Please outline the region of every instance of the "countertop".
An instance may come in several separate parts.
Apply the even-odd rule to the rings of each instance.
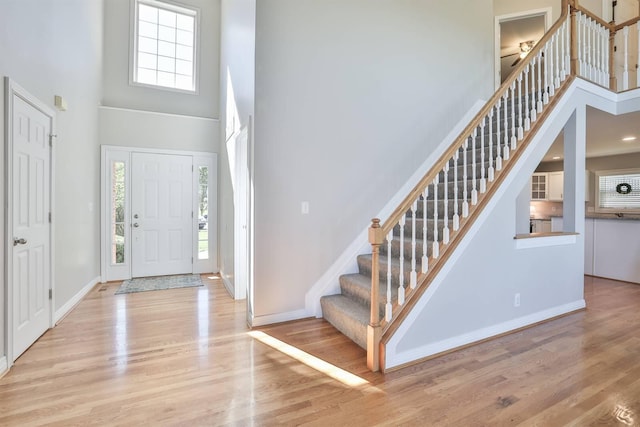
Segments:
[[[631,220],[640,221],[640,214],[621,214],[624,215],[620,217],[613,213],[587,213],[585,216],[586,219],[598,219],[621,220]],[[548,218],[562,218],[562,215],[552,215]],[[537,218],[531,218],[534,219],[540,219],[544,220],[546,218],[541,217]]]

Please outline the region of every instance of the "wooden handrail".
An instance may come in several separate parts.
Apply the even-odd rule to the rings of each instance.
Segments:
[[[524,69],[530,65],[531,58],[535,58],[552,36],[563,24],[568,15],[568,0],[563,0],[563,11],[560,17],[538,42],[523,61],[519,64],[507,79],[503,82],[499,88],[479,112],[475,115],[473,119],[465,128],[448,150],[443,153],[431,169],[419,182],[390,216],[381,226],[383,235],[389,233],[402,216],[406,214],[412,204],[420,195],[428,184],[432,182],[463,143],[480,124],[498,101],[510,87]]]
[[[597,22],[597,23],[610,30],[610,31],[614,29],[615,26],[611,23],[605,21],[601,18],[597,16],[587,9],[581,6],[577,5],[573,7],[573,8]]]
[[[633,25],[640,21],[640,16],[633,18],[622,23],[614,26],[612,26],[612,31],[616,32],[624,28],[625,27]]]

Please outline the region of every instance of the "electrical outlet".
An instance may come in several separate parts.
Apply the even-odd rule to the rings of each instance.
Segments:
[[[304,216],[305,215],[309,214],[309,202],[307,201],[303,201],[301,204],[301,212]]]
[[[521,302],[521,300],[520,293],[516,293],[514,297],[514,307],[519,307]]]

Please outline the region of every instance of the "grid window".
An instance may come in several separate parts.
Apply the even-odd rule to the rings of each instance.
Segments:
[[[133,68],[133,82],[140,84],[157,86],[194,92],[196,88],[196,78],[195,71],[196,57],[197,11],[189,8],[155,0],[134,0],[136,10],[134,23],[135,29]]]
[[[610,171],[596,172],[598,187],[598,200],[597,211],[620,212],[640,212],[640,170],[626,170],[624,171]]]

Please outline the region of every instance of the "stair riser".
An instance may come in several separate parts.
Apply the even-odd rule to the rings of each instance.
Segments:
[[[406,260],[411,260],[412,254],[412,247],[411,238],[405,238],[405,239],[402,245],[404,249],[404,256]],[[400,254],[400,243],[399,238],[396,237],[392,242],[392,249],[391,253],[393,258],[398,258]],[[423,247],[422,240],[416,240],[416,261],[419,265],[423,252]],[[431,256],[432,252],[432,242],[430,239],[427,243],[427,256]],[[380,248],[381,255],[387,256],[388,248],[386,243]],[[439,242],[443,239],[439,238]]]
[[[341,293],[346,296],[355,300],[370,309],[371,300],[370,283],[370,276],[368,276],[369,281],[368,288],[364,289],[357,285],[352,283],[348,274],[340,278]],[[385,285],[381,283],[379,289],[379,295],[384,295],[385,297],[380,299],[379,304],[380,315],[383,316],[384,314],[386,300],[386,289]],[[395,289],[392,297],[395,299]]]
[[[422,245],[423,230],[426,221],[417,215],[416,215],[416,237]],[[412,238],[413,228],[413,223],[412,218],[408,217],[405,224],[404,231],[405,240]],[[434,220],[432,219],[426,219],[427,238],[429,239],[433,238]],[[400,231],[400,225],[394,227],[394,238],[395,240],[399,239]],[[445,223],[444,219],[438,219],[438,230],[442,230]],[[448,227],[453,230],[453,221],[449,219]],[[459,215],[461,219],[460,213],[461,209],[459,207]]]
[[[371,260],[369,259],[358,257],[358,265],[360,274],[370,277],[371,275]],[[387,262],[384,260],[380,260],[380,269],[379,273],[380,283],[387,284]],[[400,274],[399,273],[399,265],[392,264],[391,272],[392,274],[391,283],[393,287],[398,287]],[[404,270],[403,275],[405,288],[410,282],[410,278],[411,266],[407,259],[404,263]],[[417,262],[416,271],[420,271],[421,266],[420,262]]]
[[[362,348],[366,350],[366,344],[367,330],[366,325],[363,325],[352,319],[345,313],[343,313],[335,308],[328,300],[322,298],[321,303],[322,311],[324,319],[330,323],[343,334],[349,338]]]

